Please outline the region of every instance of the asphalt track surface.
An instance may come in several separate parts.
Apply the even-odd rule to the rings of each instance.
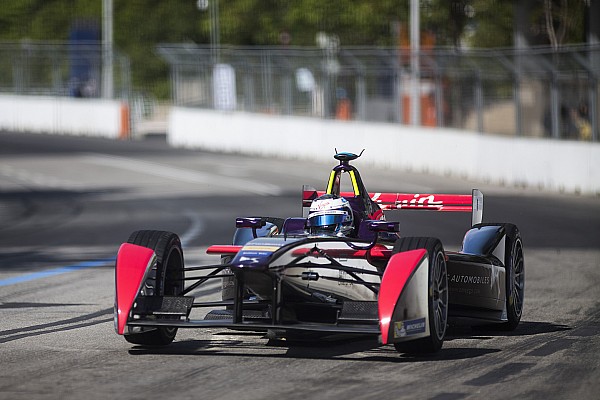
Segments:
[[[303,183],[322,188],[333,164],[316,164],[170,149],[161,137],[133,142],[20,134],[0,133],[0,399],[110,399],[183,398],[206,399],[359,399],[363,398],[494,399],[517,398],[598,399],[600,384],[600,198],[546,193],[533,188],[503,188],[454,178],[360,168],[376,151],[369,148],[357,164],[369,191],[461,193],[478,186],[485,194],[484,221],[511,222],[518,224],[524,240],[526,267],[526,300],[521,326],[509,333],[480,328],[451,328],[441,352],[431,357],[403,357],[392,348],[367,339],[305,343],[270,340],[257,333],[238,334],[227,330],[180,330],[174,344],[158,350],[132,346],[113,332],[114,255],[132,230],[157,229],[174,231],[182,236],[187,266],[215,260],[203,253],[208,244],[229,244],[235,217],[249,215],[296,216],[300,213],[300,188]],[[402,235],[440,236],[448,250],[458,250],[470,216],[424,212],[405,212],[387,216],[401,221]],[[210,298],[220,296],[217,282],[199,293]]]

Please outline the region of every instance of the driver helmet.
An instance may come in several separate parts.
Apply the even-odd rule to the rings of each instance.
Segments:
[[[329,194],[325,194],[314,200],[311,204],[307,220],[307,226],[311,234],[324,234],[342,236],[349,235],[353,229],[353,214],[349,202],[345,198]]]

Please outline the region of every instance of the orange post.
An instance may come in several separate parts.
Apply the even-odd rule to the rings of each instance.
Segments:
[[[352,117],[351,103],[349,99],[345,98],[342,99],[338,101],[336,112],[336,119],[343,120],[350,120]]]
[[[119,139],[125,139],[129,138],[130,131],[129,108],[127,103],[122,103],[120,111],[120,126]]]

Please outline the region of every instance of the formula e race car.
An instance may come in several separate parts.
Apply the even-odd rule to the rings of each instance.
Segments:
[[[494,324],[501,329],[514,330],[521,319],[524,295],[524,257],[521,236],[516,226],[508,223],[483,223],[483,194],[475,188],[470,195],[380,193],[367,193],[358,170],[350,163],[361,155],[338,152],[334,158],[340,162],[332,169],[325,192],[303,187],[303,216],[284,219],[269,217],[237,217],[232,245],[211,245],[206,253],[222,256],[220,262],[213,265],[185,267],[180,240],[175,233],[147,230],[134,232],[119,249],[116,265],[115,328],[130,343],[147,346],[166,345],[173,341],[178,328],[227,328],[232,330],[265,332],[269,336],[289,338],[368,335],[377,336],[382,344],[393,344],[401,353],[429,353],[438,351],[442,346],[449,322]],[[445,252],[440,240],[434,237],[404,237],[399,234],[399,223],[386,221],[383,213],[388,210],[421,210],[467,212],[472,213],[472,226],[465,234],[460,252]],[[206,302],[194,295],[202,285],[214,279],[222,280],[222,299]]]

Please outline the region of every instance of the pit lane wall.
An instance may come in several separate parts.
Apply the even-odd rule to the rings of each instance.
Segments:
[[[110,138],[122,138],[127,136],[129,132],[129,118],[127,106],[116,100],[70,98],[65,97],[0,95],[0,130],[5,130],[13,132],[24,132],[94,136]]]
[[[369,156],[362,159],[361,163],[384,168],[407,170],[467,178],[495,184],[537,188],[555,191],[589,194],[600,194],[600,143],[562,141],[537,138],[509,138],[451,129],[418,128],[402,125],[338,121],[296,117],[283,117],[239,112],[231,113],[177,107],[173,107],[169,116],[167,137],[171,146],[201,149],[212,151],[329,162],[335,150],[357,152],[367,148]]]

